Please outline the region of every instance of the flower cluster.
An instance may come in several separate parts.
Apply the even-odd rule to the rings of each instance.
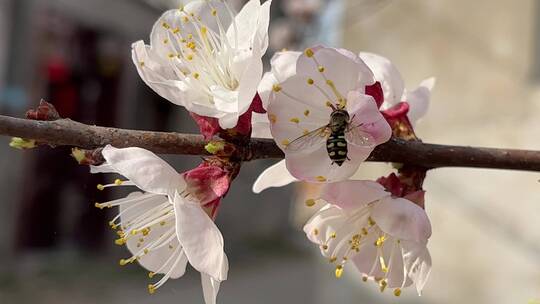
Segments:
[[[424,208],[423,169],[403,165],[398,171],[375,181],[349,180],[378,145],[384,144],[393,136],[408,140],[417,140],[414,125],[427,111],[434,79],[426,79],[416,90],[406,91],[401,75],[388,59],[369,53],[356,54],[344,49],[315,46],[301,52],[283,51],[273,55],[270,71],[263,75],[262,57],[267,50],[270,1],[249,0],[237,15],[224,0],[195,0],[183,7],[165,12],[155,24],[150,37],[150,46],[141,41],[133,44],[133,61],[143,81],[157,93],[171,102],[187,108],[207,140],[216,139],[206,149],[215,156],[206,158],[199,167],[181,174],[151,152],[140,148],[117,149],[109,145],[102,150],[104,164],[90,167],[93,173],[115,173],[126,177],[107,185],[98,185],[99,191],[109,187],[134,186],[141,190],[120,199],[95,205],[99,208],[119,207],[118,215],[109,222],[118,235],[117,245],[126,245],[132,255],[120,261],[120,266],[137,262],[149,271],[149,278],[161,277],[147,287],[152,294],[167,281],[183,276],[188,262],[200,273],[205,303],[215,303],[220,283],[227,279],[228,263],[223,248],[223,237],[214,223],[221,200],[227,193],[242,161],[226,152],[225,148],[245,143],[252,137],[273,138],[286,158],[264,171],[252,187],[257,193],[271,187],[280,187],[298,181],[321,185],[320,196],[306,200],[308,206],[324,204],[305,225],[304,230],[309,240],[319,246],[322,255],[335,265],[335,276],[340,278],[349,262],[368,280],[377,282],[381,291],[390,288],[397,297],[405,287],[414,285],[420,294],[430,272],[431,260],[427,247],[431,226]]]

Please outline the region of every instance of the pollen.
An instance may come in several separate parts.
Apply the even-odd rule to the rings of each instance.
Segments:
[[[119,179],[116,179],[114,183],[115,185],[119,186],[123,184],[123,181]]]
[[[128,260],[122,259],[119,261],[119,265],[122,266],[124,266],[128,264]]]
[[[170,25],[168,23],[164,22],[163,21],[162,26],[166,29],[170,29]]]
[[[313,85],[314,84],[314,80],[312,78],[308,78],[310,79],[307,79],[307,82],[309,85]]]
[[[282,89],[280,85],[276,84],[274,84],[272,88],[274,92],[280,92]]]
[[[188,42],[186,46],[191,49],[194,50],[195,50],[196,46],[194,42]]]
[[[148,286],[148,290],[149,294],[154,294],[156,291],[156,289],[153,284],[149,284]]]
[[[105,188],[105,186],[101,184],[99,184],[96,186],[99,191],[103,191]]]
[[[327,178],[323,176],[317,176],[315,179],[320,182],[326,182],[327,180]]]
[[[287,146],[291,143],[290,142],[288,139],[284,139],[281,143],[282,145],[286,147]]]
[[[173,30],[173,34],[178,34],[180,32],[180,28],[178,27],[177,27]]]
[[[310,113],[310,110],[308,109],[307,108],[304,112],[304,116],[308,117]]]
[[[305,53],[306,56],[310,58],[314,56],[314,53],[312,49],[311,48],[307,48],[304,53]]]
[[[294,117],[290,119],[290,122],[298,124],[299,122],[300,124],[300,119],[296,117]]]
[[[382,280],[379,282],[380,292],[384,292],[385,288],[386,290],[387,284],[386,280]]]
[[[317,202],[313,199],[308,199],[305,201],[305,205],[309,207],[311,207],[315,205],[316,203]]]
[[[116,240],[115,239],[115,244],[120,246],[125,244],[126,243],[126,239],[124,238],[120,238]]]
[[[343,274],[343,267],[342,265],[338,265],[337,267],[336,265],[335,273],[335,277],[339,279]]]
[[[368,217],[368,222],[369,226],[373,226],[376,225],[376,222],[370,217]]]
[[[217,16],[217,10],[215,9],[214,8],[211,12],[211,13],[213,16]]]
[[[151,280],[155,275],[155,273],[153,272],[149,272],[148,275],[148,276]]]
[[[104,209],[105,206],[104,205],[97,202],[94,204],[95,207],[100,209]]]
[[[384,235],[380,237],[376,240],[375,245],[377,247],[381,247],[384,243],[386,240],[386,235],[385,237]]]
[[[195,79],[199,79],[200,75],[198,73],[194,73],[193,76]]]
[[[393,291],[394,296],[399,297],[401,294],[401,289],[399,288],[394,289],[394,293]]]
[[[337,235],[334,231],[330,236],[330,238],[334,239],[338,236]]]
[[[324,66],[319,66],[318,69],[319,72],[323,73],[325,70]]]

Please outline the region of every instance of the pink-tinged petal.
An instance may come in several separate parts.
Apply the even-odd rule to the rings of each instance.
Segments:
[[[325,143],[322,146],[315,150],[302,153],[290,153],[286,154],[286,164],[289,171],[294,177],[300,180],[309,182],[318,183],[335,182],[345,180],[352,176],[358,169],[360,165],[369,155],[371,150],[351,148],[348,155],[350,160],[345,161],[340,167],[336,164],[332,164],[332,160],[329,157]]]
[[[204,211],[199,203],[190,201],[180,197],[177,192],[175,196],[174,203],[177,227],[176,232],[179,240],[182,245],[190,263],[197,271],[207,274],[216,280],[221,281],[226,280],[227,276],[228,267],[224,267],[227,263],[227,259],[223,250],[223,238],[220,231],[210,217]]]
[[[321,193],[320,198],[347,211],[356,209],[373,202],[389,196],[391,193],[386,192],[383,186],[376,182],[371,181],[351,180],[334,183],[330,183],[324,186]]]
[[[252,137],[255,138],[272,138],[272,136],[270,130],[270,122],[267,114],[263,114],[253,113],[252,116]]]
[[[260,193],[265,190],[269,188],[276,187],[281,187],[289,184],[298,180],[291,175],[287,169],[285,160],[283,160],[270,167],[265,170],[257,179],[254,184],[252,189],[254,193]]]
[[[373,207],[372,217],[380,228],[384,232],[402,240],[410,240],[422,244],[426,244],[431,234],[431,225],[428,217],[425,211],[414,203],[402,198],[396,198],[388,197],[383,199]]]
[[[267,109],[269,104],[270,96],[273,92],[274,86],[286,81],[290,77],[296,75],[296,64],[298,57],[302,54],[299,52],[285,51],[283,52],[276,52],[271,59],[271,72],[265,73],[259,85],[258,90],[259,94],[261,97],[264,109]]]
[[[274,139],[280,148],[285,149],[287,144],[304,135],[328,124],[331,111],[328,107],[324,108],[318,107],[299,102],[289,97],[291,93],[303,97],[314,97],[311,93],[318,94],[318,92],[312,90],[303,95],[299,88],[293,87],[288,92],[284,85],[283,90],[279,92],[275,93],[275,100],[272,100],[268,108],[268,115],[270,122],[270,127]],[[296,82],[292,79],[297,77],[295,76],[286,81],[287,84],[292,84]]]
[[[333,205],[329,204],[323,207],[312,216],[305,225],[303,229],[307,237],[311,242],[320,246],[326,244],[334,233],[346,224],[347,218],[343,210]],[[330,257],[333,253],[334,250],[321,248],[321,254],[326,257]]]
[[[168,195],[172,197],[176,191],[181,191],[185,188],[186,184],[181,175],[173,168],[163,160],[150,151],[143,149],[134,147],[130,148],[118,149],[108,145],[103,149],[102,154],[105,159],[107,164],[114,168],[116,172],[126,177],[140,189],[150,193]]]
[[[408,277],[413,281],[416,287],[418,294],[421,295],[423,289],[429,277],[431,271],[432,263],[431,257],[429,252],[426,246],[418,243],[407,241],[402,241],[404,262],[406,272]]]
[[[386,262],[389,269],[387,280],[388,288],[402,288],[408,286],[407,283],[412,285],[412,281],[407,282],[407,279],[404,267],[403,257],[401,247],[401,243],[396,240],[393,238],[385,242],[385,253],[389,251],[389,257]]]
[[[310,86],[313,91],[318,86],[323,92],[326,97],[323,106],[328,100],[337,105],[340,98],[346,98],[348,92],[361,89],[363,91],[366,85],[374,83],[372,75],[362,75],[362,62],[351,58],[332,48],[319,47],[309,49],[313,52],[313,56],[309,56],[304,53],[299,58],[297,62],[297,74],[303,77],[304,81],[313,80],[314,84]],[[329,82],[333,83],[337,92],[335,92]],[[303,84],[304,91],[307,84]]]
[[[209,140],[214,136],[219,133],[222,129],[219,125],[218,119],[210,117],[201,116],[195,113],[191,112],[190,113],[191,117],[193,118],[199,127],[200,133],[204,136],[205,140]]]
[[[409,120],[413,125],[420,119],[425,116],[428,110],[431,96],[431,92],[435,84],[435,78],[429,78],[423,81],[422,81],[418,88],[410,92],[406,92],[405,97],[405,101],[409,102],[410,108],[408,115]]]
[[[363,52],[358,56],[367,64],[374,74],[376,80],[380,82],[384,93],[384,98],[385,102],[383,108],[390,107],[401,101],[405,87],[403,79],[396,67],[388,59],[376,54]]]
[[[141,254],[142,249],[138,237],[128,237],[126,243],[126,245],[131,254],[139,256],[137,260],[140,265],[151,272],[164,274],[170,271],[173,266],[171,278],[180,278],[185,272],[187,263],[187,259],[182,249],[176,256],[172,256],[175,252],[169,248],[169,245],[176,249],[180,245],[178,240],[175,236],[167,246],[163,246],[159,248],[151,250],[146,254]],[[120,205],[119,212],[121,215],[120,219],[122,223],[127,223],[133,220],[154,208],[165,203],[169,203],[167,196],[148,194],[143,194],[139,192],[130,193],[127,198],[141,198],[141,202],[136,205]],[[158,239],[165,233],[175,226],[174,222],[166,222],[165,225],[154,225],[147,235],[144,236],[145,244],[150,244]]]
[[[224,196],[228,192],[230,185],[230,178],[227,172],[221,168],[205,164],[202,164],[196,168],[184,173],[184,178],[187,184],[187,190],[189,193],[197,198],[201,205],[206,205],[206,204]]]
[[[384,101],[384,93],[381,86],[380,82],[376,81],[373,85],[366,86],[365,89],[365,94],[368,95],[372,96],[376,103],[379,108],[381,107]]]
[[[390,126],[379,111],[377,105],[371,96],[358,93],[359,92],[350,92],[348,95],[347,109],[351,118],[351,122],[352,126],[360,126],[361,130],[372,136],[377,145],[387,142],[391,137],[392,131]]]
[[[420,207],[425,210],[425,194],[426,192],[422,190],[420,190],[408,194],[404,196],[404,199],[406,199],[416,204]]]

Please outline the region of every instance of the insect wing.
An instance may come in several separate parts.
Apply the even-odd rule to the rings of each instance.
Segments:
[[[347,142],[355,146],[366,148],[374,148],[377,144],[374,138],[368,133],[364,131],[358,126],[350,126],[345,133],[345,138]]]
[[[302,151],[303,152],[312,150],[319,147],[326,142],[328,135],[328,126],[323,127],[319,128],[299,137],[286,146],[286,152],[298,152]]]

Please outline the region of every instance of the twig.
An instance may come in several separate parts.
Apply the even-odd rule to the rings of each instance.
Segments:
[[[0,135],[19,137],[37,140],[55,146],[74,146],[85,149],[93,149],[110,144],[118,148],[134,146],[145,148],[159,154],[209,155],[205,148],[206,142],[200,135],[161,132],[143,131],[101,127],[87,125],[67,119],[61,119],[53,121],[39,121],[9,117],[0,115]],[[429,144],[418,142],[410,142],[397,139],[393,139],[388,142],[377,147],[370,157],[368,161],[403,163],[429,168],[450,167],[467,167],[540,171],[540,151],[535,151],[470,147]],[[250,145],[243,147],[237,147],[244,160],[276,158],[284,158],[283,152],[270,139],[252,139]]]

